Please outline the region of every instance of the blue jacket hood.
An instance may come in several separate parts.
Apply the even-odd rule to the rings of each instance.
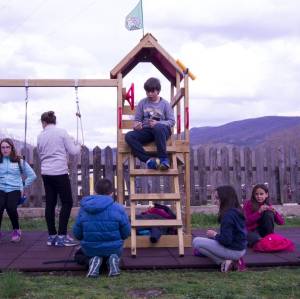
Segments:
[[[92,195],[86,197],[81,201],[80,205],[83,209],[85,211],[88,213],[92,214],[96,214],[101,212],[109,207],[114,202],[112,197],[108,195]]]

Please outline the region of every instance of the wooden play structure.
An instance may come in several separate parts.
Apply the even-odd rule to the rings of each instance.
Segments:
[[[182,64],[177,62],[160,46],[155,38],[150,34],[146,34],[137,46],[125,57],[121,61],[111,72],[111,78],[116,79],[120,82],[139,62],[150,62],[167,78],[170,83],[170,95],[169,97],[172,108],[176,108],[177,120],[176,131],[176,136],[173,134],[167,146],[167,151],[171,158],[171,167],[168,171],[163,171],[144,169],[137,169],[135,161],[130,149],[124,140],[124,131],[133,128],[133,120],[128,120],[128,116],[134,115],[135,111],[133,102],[129,100],[129,105],[125,99],[128,94],[125,90],[118,92],[118,113],[117,156],[118,200],[124,203],[124,176],[123,165],[125,161],[129,159],[130,195],[129,195],[131,222],[132,225],[130,242],[132,255],[135,256],[137,252],[137,247],[149,247],[153,246],[162,247],[179,247],[179,255],[184,255],[184,246],[191,246],[190,193],[190,172],[189,141],[189,103],[188,88],[189,70],[184,68]],[[176,215],[176,219],[172,220],[136,220],[136,206],[137,202],[145,202],[166,201],[170,203],[174,208]],[[171,193],[136,193],[135,179],[140,176],[170,176],[172,179]],[[173,235],[163,235],[158,243],[153,244],[149,242],[149,237],[141,236],[137,236],[137,227],[152,227],[154,226],[161,227],[177,227],[177,236]],[[184,191],[180,194],[178,162],[184,165]],[[156,152],[156,148],[154,144],[150,144],[144,147],[147,152],[151,153]],[[183,133],[181,131],[183,121]],[[183,87],[180,86],[183,80]]]
[[[129,200],[132,230],[130,239],[125,245],[131,247],[132,256],[136,256],[138,247],[178,247],[180,256],[184,256],[184,247],[191,247],[190,191],[190,163],[189,140],[189,77],[193,78],[193,74],[180,62],[173,59],[159,44],[151,34],[146,34],[132,51],[122,59],[110,73],[111,79],[31,79],[27,80],[21,79],[0,79],[0,87],[25,87],[27,92],[30,87],[73,87],[77,91],[77,87],[117,87],[117,198],[120,203],[124,203],[125,198],[124,189],[124,162],[129,164],[130,189]],[[135,107],[133,101],[133,85],[127,92],[123,85],[123,79],[139,62],[150,62],[163,74],[170,83],[170,94],[169,98],[172,108],[176,109],[176,128],[167,145],[167,151],[170,156],[171,167],[168,171],[150,170],[136,167],[136,161],[124,140],[125,131],[131,129],[133,120],[128,119],[135,114]],[[141,202],[158,202],[169,202],[177,216],[175,220],[136,220],[136,203]],[[136,193],[135,178],[145,176],[166,176],[171,177],[171,193]],[[137,236],[137,227],[154,227],[177,227],[177,235],[163,235],[157,243],[152,244],[147,236]],[[149,152],[156,152],[155,144],[150,144],[144,147]],[[179,175],[183,176],[183,181],[181,185]],[[48,108],[44,106],[43,111]],[[167,99],[166,95],[162,96]]]

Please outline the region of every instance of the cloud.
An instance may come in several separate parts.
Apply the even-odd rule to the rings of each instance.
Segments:
[[[300,91],[300,3],[296,0],[223,0],[199,1],[191,0],[181,1],[177,0],[143,1],[145,32],[151,32],[166,51],[175,59],[179,58],[197,77],[197,81],[190,81],[191,126],[213,126],[240,119],[271,115],[300,115],[300,109],[298,104]],[[66,78],[70,79],[87,78],[110,78],[110,72],[138,43],[142,36],[142,31],[127,31],[124,26],[125,17],[136,4],[138,0],[112,0],[108,2],[103,0],[34,0],[25,2],[16,0],[0,3],[0,78]],[[86,143],[92,146],[99,144],[103,145],[116,143],[116,90],[112,88],[79,88],[79,98]],[[72,135],[76,137],[76,108],[74,88],[29,88],[29,115],[28,128],[31,142],[35,143],[37,135],[41,129],[39,119],[42,112],[53,109],[58,115],[58,125],[67,129]],[[25,88],[1,88],[0,97],[0,128],[7,134],[23,136],[24,107]],[[144,96],[143,83],[149,76],[158,76],[162,82],[162,96],[169,100],[169,83],[152,65],[141,63],[124,78],[124,86],[128,88],[134,81],[136,92],[136,101]]]

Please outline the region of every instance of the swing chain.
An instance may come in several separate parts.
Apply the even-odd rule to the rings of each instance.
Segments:
[[[76,106],[77,108],[76,114],[77,120],[77,142],[78,144],[79,136],[79,122],[80,124],[82,139],[82,143],[84,146],[84,140],[83,129],[81,115],[79,105],[78,88],[78,80],[75,80],[75,85],[74,83],[75,89]]]

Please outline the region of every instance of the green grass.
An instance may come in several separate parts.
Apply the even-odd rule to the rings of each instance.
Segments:
[[[217,215],[211,214],[196,213],[191,216],[192,228],[208,228],[212,227],[213,228],[218,227],[217,219]],[[20,219],[20,224],[22,229],[27,231],[40,230],[47,230],[46,223],[44,218],[33,218],[31,219]],[[282,227],[300,227],[300,217],[286,217],[286,224]],[[2,225],[2,230],[11,230],[11,226],[10,222],[8,218],[4,218]],[[73,227],[72,226],[74,222],[74,219],[70,219],[69,223],[69,227]]]
[[[263,299],[267,298],[278,299],[288,298],[292,299],[300,298],[300,269],[293,269],[278,268],[261,272],[254,272],[250,271],[241,273],[235,272],[225,274],[218,272],[206,272],[182,270],[156,271],[142,271],[137,272],[123,271],[120,277],[112,278],[108,278],[106,274],[97,279],[89,279],[82,276],[60,275],[61,276],[50,275],[45,275],[33,276],[9,272],[0,275],[0,298],[100,298],[166,298],[173,299],[186,298],[184,299],[203,298],[207,299],[214,298],[221,298],[236,299],[240,298],[255,299]],[[19,284],[17,291],[12,291],[12,286],[15,286],[17,280]]]

